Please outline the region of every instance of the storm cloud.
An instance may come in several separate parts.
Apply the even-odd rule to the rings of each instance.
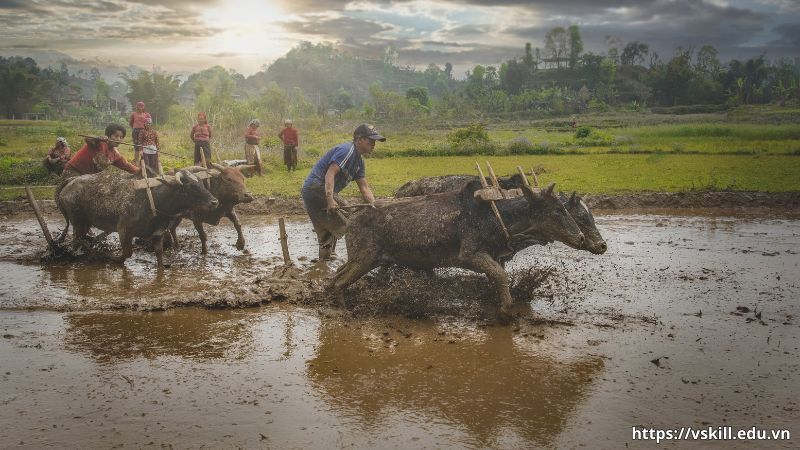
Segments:
[[[258,68],[303,41],[328,42],[362,57],[380,57],[389,45],[398,50],[399,63],[420,66],[450,62],[462,68],[477,64],[495,64],[522,54],[526,42],[543,48],[546,33],[554,27],[580,26],[586,52],[608,52],[607,37],[613,36],[623,43],[641,41],[666,58],[678,47],[689,48],[711,45],[718,49],[721,60],[742,59],[766,53],[768,58],[800,55],[800,2],[789,0],[453,0],[432,1],[416,0],[281,0],[260,3],[241,0],[85,0],[0,0],[0,36],[5,48],[31,46],[63,51],[81,50],[82,57],[91,57],[93,46],[113,45],[130,56],[149,61],[153,57],[150,48],[203,58],[223,57],[244,74],[250,70],[236,65],[246,63]],[[241,26],[229,20],[224,26],[204,12],[230,10],[238,11]],[[172,60],[163,55],[164,61],[152,61],[168,68]],[[259,36],[259,20],[261,29],[271,29],[273,34]]]

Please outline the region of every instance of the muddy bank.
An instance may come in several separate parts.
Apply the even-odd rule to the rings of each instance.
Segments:
[[[584,199],[590,208],[604,210],[639,209],[692,208],[749,209],[772,209],[793,210],[800,209],[800,192],[767,193],[763,192],[682,192],[678,193],[646,193],[619,195],[586,194]],[[270,214],[293,215],[305,215],[305,210],[301,199],[292,197],[258,197],[250,204],[241,204],[236,207],[238,213],[247,215]],[[9,217],[33,214],[27,201],[2,201],[0,205],[0,215]],[[45,214],[59,214],[53,200],[39,200],[41,207]]]

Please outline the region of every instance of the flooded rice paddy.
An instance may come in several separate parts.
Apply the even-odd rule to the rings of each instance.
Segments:
[[[194,230],[185,224],[179,231],[182,247],[170,255],[171,267],[158,272],[153,254],[139,248],[123,266],[101,259],[41,264],[38,255],[45,247],[35,219],[8,219],[0,227],[0,332],[0,441],[3,447],[106,448],[110,447],[417,448],[646,447],[653,441],[631,441],[631,426],[658,428],[724,426],[791,430],[794,440],[754,443],[759,447],[794,448],[800,431],[800,376],[800,220],[792,216],[673,210],[597,215],[598,227],[610,246],[600,257],[556,245],[528,248],[506,267],[515,277],[516,321],[510,326],[498,326],[492,318],[496,303],[483,277],[459,271],[440,271],[435,275],[394,270],[370,275],[348,292],[346,311],[333,306],[316,286],[304,286],[300,301],[270,275],[281,260],[275,217],[245,216],[246,254],[234,249],[235,233],[226,223],[209,231],[209,255],[201,256]],[[326,274],[313,263],[317,246],[309,223],[299,217],[288,224],[291,257],[313,282]],[[744,442],[665,442],[666,446],[732,447]],[[51,229],[61,222],[51,216]]]

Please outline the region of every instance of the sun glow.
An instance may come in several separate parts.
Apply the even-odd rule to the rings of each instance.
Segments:
[[[244,57],[260,56],[265,57],[276,57],[286,52],[290,44],[286,43],[279,22],[287,18],[284,11],[275,3],[253,0],[231,0],[218,7],[208,8],[202,15],[203,21],[211,29],[221,30],[210,35],[203,47],[208,53],[229,57],[239,56]]]

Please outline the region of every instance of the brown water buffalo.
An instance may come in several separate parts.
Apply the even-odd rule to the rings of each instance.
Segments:
[[[151,238],[156,254],[159,268],[163,266],[163,235],[175,217],[191,209],[199,207],[215,208],[219,203],[194,174],[187,170],[180,170],[174,178],[165,178],[163,183],[152,188],[152,193],[157,210],[157,215],[153,217],[145,190],[134,190],[135,176],[123,174],[118,171],[108,170],[103,172],[72,178],[62,189],[56,200],[58,206],[67,221],[66,233],[71,222],[73,226],[74,241],[72,245],[79,245],[92,226],[106,232],[117,232],[122,248],[122,253],[118,260],[123,261],[132,255],[132,241],[134,237]]]
[[[574,192],[568,196],[560,192],[558,196],[584,235],[585,239],[584,245],[581,249],[596,254],[606,253],[607,245],[596,226],[593,215],[581,197]],[[448,175],[444,176],[427,177],[407,182],[396,192],[395,197],[411,197],[436,193],[460,190],[470,181],[478,180],[478,176],[468,175]],[[521,176],[517,174],[510,177],[503,177],[499,179],[500,186],[505,189],[520,188],[524,183]]]
[[[253,195],[247,191],[245,185],[245,178],[240,167],[226,167],[214,164],[215,168],[220,171],[220,175],[212,177],[210,183],[210,191],[220,202],[213,208],[200,207],[192,210],[174,220],[169,229],[172,246],[178,247],[176,229],[184,217],[190,218],[198,232],[202,245],[202,253],[207,254],[207,235],[202,224],[218,225],[222,217],[227,217],[233,224],[237,232],[236,248],[240,250],[244,249],[245,242],[238,216],[234,208],[237,204],[253,202]],[[189,171],[196,172],[200,170],[206,170],[201,167],[190,167]]]
[[[474,192],[481,187],[477,180],[472,180],[462,190],[405,199],[380,204],[375,208],[366,209],[352,218],[346,233],[348,260],[334,275],[330,287],[339,292],[375,267],[385,264],[396,264],[416,269],[430,269],[438,267],[457,267],[484,273],[494,285],[501,303],[500,319],[508,319],[511,302],[508,277],[501,263],[529,245],[560,241],[579,249],[584,245],[584,237],[577,225],[553,192],[552,184],[542,191],[522,186],[524,196],[497,202],[498,210],[512,237],[508,243],[489,205],[474,199]]]

